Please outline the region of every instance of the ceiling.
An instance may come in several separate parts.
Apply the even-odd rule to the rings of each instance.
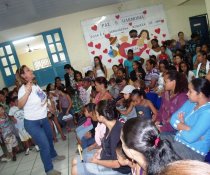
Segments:
[[[127,1],[133,2],[130,0],[0,0],[0,20],[1,18],[0,27],[0,31],[12,28],[23,25],[42,20],[67,14],[74,13],[80,11],[91,9],[103,6],[119,3],[123,3]],[[151,5],[159,3],[163,3],[166,7],[171,6],[176,6],[181,3],[191,1],[189,0],[146,0],[148,1],[142,0],[134,0],[139,2],[140,4],[144,4]]]
[[[26,24],[45,19],[60,16],[71,13],[75,13],[76,12],[108,5],[119,3],[126,0],[0,0],[0,20],[1,18],[0,27],[0,31]]]

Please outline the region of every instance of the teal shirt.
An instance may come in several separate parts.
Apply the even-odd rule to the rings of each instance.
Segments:
[[[204,156],[207,155],[207,154],[210,149],[210,102],[200,107],[199,109],[195,110],[194,109],[196,105],[195,103],[191,102],[188,99],[181,108],[172,115],[170,122],[173,128],[177,130],[177,126],[180,122],[178,118],[178,114],[181,112],[184,112],[184,121],[186,125],[190,127],[189,131],[184,130],[178,131],[175,137],[175,140],[185,145],[194,151]]]
[[[139,61],[141,58],[137,56],[134,56],[133,60],[129,61],[131,60],[125,60],[124,63],[124,67],[128,69],[128,73],[130,76],[130,72],[133,71],[133,65],[132,65],[134,61]]]

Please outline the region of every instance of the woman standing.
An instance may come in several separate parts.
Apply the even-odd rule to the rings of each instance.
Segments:
[[[201,51],[197,53],[197,59],[195,64],[194,65],[196,69],[197,67],[196,78],[201,78],[205,77],[208,73],[210,69],[210,61],[207,60],[207,53],[203,51]],[[196,68],[197,63],[198,65]]]
[[[22,85],[19,90],[18,95],[18,107],[23,108],[24,112],[24,126],[27,132],[31,135],[33,139],[40,149],[40,154],[44,167],[45,171],[47,175],[60,175],[61,172],[54,170],[52,162],[54,160],[64,160],[66,156],[58,156],[54,148],[53,141],[52,131],[49,122],[47,118],[47,96],[37,84],[36,85],[35,77],[32,70],[30,70],[25,64],[17,70],[16,75],[17,80],[21,82]]]
[[[102,64],[101,59],[97,56],[95,56],[94,59],[94,67],[93,71],[94,71],[95,78],[99,77],[103,77],[107,78],[107,71],[106,67]]]

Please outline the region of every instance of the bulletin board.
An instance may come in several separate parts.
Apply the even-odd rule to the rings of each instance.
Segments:
[[[81,24],[83,31],[84,36],[89,54],[91,60],[93,60],[94,56],[99,56],[103,63],[109,68],[110,68],[115,64],[123,63],[126,58],[128,48],[129,49],[133,49],[135,55],[145,58],[149,58],[151,47],[151,39],[155,38],[159,40],[159,44],[168,39],[169,39],[169,34],[165,15],[164,10],[162,5],[146,7],[130,11],[117,13],[88,20],[82,21]],[[129,31],[133,29],[138,31],[139,38],[131,39],[129,36]]]

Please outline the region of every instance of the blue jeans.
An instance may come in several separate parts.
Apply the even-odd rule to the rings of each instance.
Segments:
[[[43,118],[45,119],[35,120],[28,120],[24,119],[24,126],[26,130],[31,136],[32,138],[39,147],[40,151],[40,155],[43,163],[44,165],[45,172],[47,172],[53,169],[52,158],[56,157],[57,155],[57,154],[54,148],[53,141],[52,130],[50,126],[49,122],[47,118]]]

